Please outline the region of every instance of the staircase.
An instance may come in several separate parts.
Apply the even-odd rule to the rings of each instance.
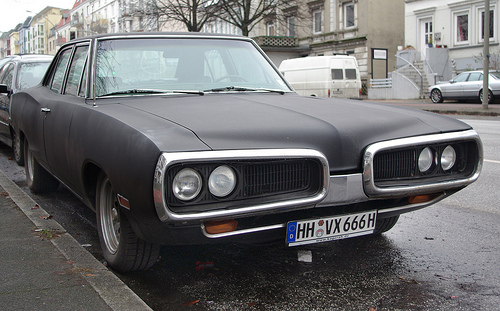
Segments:
[[[424,65],[423,61],[416,61],[413,63],[413,67],[409,64],[397,69],[398,73],[403,75],[413,82],[419,90],[421,87],[420,97],[425,99],[428,88],[430,84],[424,69]]]

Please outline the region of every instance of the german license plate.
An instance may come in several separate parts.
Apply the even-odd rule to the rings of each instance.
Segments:
[[[294,246],[324,242],[371,234],[374,232],[377,215],[377,211],[370,211],[361,213],[344,215],[333,217],[310,220],[288,222],[287,227],[287,236],[286,241],[289,246]]]

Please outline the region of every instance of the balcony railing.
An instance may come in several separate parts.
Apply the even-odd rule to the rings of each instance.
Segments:
[[[284,36],[258,36],[260,37],[255,37],[253,38],[254,40],[259,46],[264,47],[298,47],[298,39],[294,37]]]

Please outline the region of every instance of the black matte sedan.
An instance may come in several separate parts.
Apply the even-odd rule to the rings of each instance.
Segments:
[[[324,242],[365,235],[379,234],[393,228],[400,214],[428,206],[463,188],[478,178],[482,164],[482,145],[477,133],[468,125],[451,118],[415,110],[357,101],[326,99],[298,96],[267,57],[251,39],[235,36],[171,33],[131,33],[94,36],[69,42],[60,49],[40,86],[15,94],[11,123],[24,142],[27,182],[33,192],[54,191],[60,182],[70,188],[83,202],[96,211],[99,236],[104,256],[110,266],[119,271],[146,269],[157,261],[160,245],[213,243],[222,242],[264,242],[280,240],[287,246]]]
[[[12,94],[36,85],[40,83],[54,56],[44,55],[13,55],[3,59],[4,63],[0,69],[0,141],[8,145],[13,147],[15,159],[18,164],[24,165],[24,162],[22,142],[17,138],[10,124],[10,114],[11,98]]]

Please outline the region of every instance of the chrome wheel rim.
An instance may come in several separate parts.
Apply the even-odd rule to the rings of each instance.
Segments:
[[[110,179],[105,179],[101,186],[99,211],[100,215],[100,221],[102,237],[107,250],[112,254],[116,254],[119,248],[120,228],[120,217],[118,203],[109,180]]]
[[[432,95],[431,97],[433,102],[435,102],[435,103],[440,101],[441,97],[439,93],[439,91],[435,90],[433,92],[432,90]]]
[[[33,181],[34,171],[34,158],[29,148],[27,148],[26,159],[26,168],[27,176],[26,176],[29,182],[31,182]]]

